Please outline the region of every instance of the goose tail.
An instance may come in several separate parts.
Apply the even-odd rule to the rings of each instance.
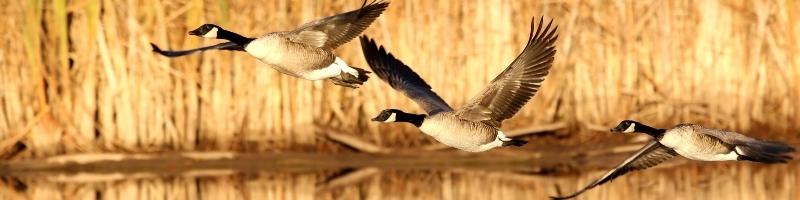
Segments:
[[[512,139],[508,141],[503,141],[502,146],[515,146],[520,147],[526,144],[527,142],[528,141],[517,139]]]
[[[788,153],[794,152],[794,148],[788,145],[781,143],[777,142],[761,141],[753,141],[740,146],[736,146],[735,149],[739,156],[739,160],[746,160],[755,162],[768,163],[786,163],[793,158]]]
[[[358,74],[355,78],[354,76],[355,79],[351,81],[355,82],[360,85],[367,81],[369,78],[370,77],[366,74],[372,73],[370,72],[360,68],[352,67],[354,69],[358,72]]]
[[[334,84],[351,88],[356,89],[369,79],[369,77],[367,74],[372,73],[360,68],[352,67],[348,67],[353,69],[358,73],[354,74],[343,72],[339,75],[331,78]]]

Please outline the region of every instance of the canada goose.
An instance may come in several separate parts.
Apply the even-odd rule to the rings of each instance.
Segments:
[[[679,124],[671,129],[657,129],[632,120],[625,120],[610,131],[617,133],[631,133],[636,132],[651,135],[655,139],[649,143],[619,165],[601,177],[582,189],[568,196],[552,198],[557,199],[569,199],[579,195],[587,190],[610,181],[631,171],[642,170],[656,165],[675,156],[680,155],[689,159],[703,161],[714,161],[745,160],[764,163],[784,163],[793,158],[786,154],[794,151],[793,147],[780,143],[754,139],[735,132],[707,128],[693,124]]]
[[[380,112],[372,121],[385,122],[407,122],[416,126],[424,133],[431,136],[439,142],[465,151],[474,152],[484,151],[501,146],[523,146],[527,141],[508,138],[499,129],[502,121],[511,117],[535,95],[553,63],[555,52],[554,43],[557,37],[556,28],[551,29],[552,20],[543,30],[543,18],[534,31],[535,20],[532,20],[531,29],[527,45],[515,60],[502,72],[481,92],[465,105],[457,110],[453,110],[444,100],[431,90],[430,86],[411,69],[381,47],[379,49],[376,43],[365,36],[360,37],[363,52],[369,66],[377,75],[381,79],[385,81],[393,88],[403,93],[414,101],[426,111],[428,115],[407,113],[396,109],[387,109]]]
[[[309,80],[331,79],[335,84],[352,88],[356,88],[367,81],[369,71],[349,66],[332,52],[337,47],[353,39],[366,29],[387,7],[389,2],[375,1],[369,4],[365,1],[361,8],[356,10],[339,14],[307,23],[292,31],[272,32],[256,38],[251,38],[226,30],[215,24],[205,24],[189,32],[189,34],[207,38],[212,38],[228,40],[228,42],[201,48],[179,51],[164,51],[152,44],[154,52],[170,57],[180,56],[211,49],[219,49],[244,51],[257,58],[262,62],[270,65],[282,73]]]

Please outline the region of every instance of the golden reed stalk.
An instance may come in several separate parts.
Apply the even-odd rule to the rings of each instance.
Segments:
[[[0,19],[0,27],[4,27],[0,57],[0,156],[21,159],[76,152],[148,152],[215,149],[258,151],[281,149],[335,151],[343,149],[317,135],[311,124],[318,123],[341,129],[382,146],[409,147],[433,142],[409,126],[375,124],[366,120],[384,108],[393,107],[418,110],[415,104],[375,77],[357,91],[320,81],[313,82],[282,75],[242,52],[209,52],[170,60],[152,53],[149,41],[174,50],[219,43],[187,35],[187,31],[203,23],[215,23],[252,37],[270,31],[287,30],[314,19],[357,8],[361,1],[270,0],[258,1],[143,0],[111,1],[24,0],[0,2],[4,18]],[[507,122],[504,129],[557,122],[568,122],[570,138],[558,141],[572,144],[608,136],[592,133],[628,117],[665,127],[680,122],[694,122],[779,139],[797,131],[800,91],[799,48],[798,4],[793,1],[627,1],[616,3],[582,1],[397,1],[365,32],[411,66],[446,100],[457,108],[507,66],[526,42],[531,16],[554,18],[560,32],[555,65],[539,93],[517,116]],[[357,40],[340,47],[337,54],[352,65],[366,67]],[[27,149],[11,155],[23,143]]]

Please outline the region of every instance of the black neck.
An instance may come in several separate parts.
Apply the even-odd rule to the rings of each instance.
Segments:
[[[425,117],[425,115],[419,114],[415,114],[399,112],[397,114],[396,112],[396,117],[395,121],[398,122],[407,122],[412,124],[416,126],[416,127],[420,127]]]
[[[223,29],[219,29],[217,35],[218,33],[217,38],[222,39],[228,40],[239,45],[240,46],[244,47],[249,43],[255,39],[251,38],[245,37],[236,33]]]
[[[659,129],[648,126],[641,123],[637,123],[634,128],[635,128],[635,132],[639,132],[647,134],[655,138],[661,138],[666,131],[666,129]]]

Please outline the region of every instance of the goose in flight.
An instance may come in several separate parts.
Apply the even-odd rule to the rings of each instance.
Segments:
[[[347,12],[309,22],[291,31],[271,32],[255,38],[246,37],[213,24],[205,24],[189,32],[189,34],[207,38],[223,39],[230,41],[216,45],[181,51],[163,51],[157,46],[152,44],[154,51],[164,56],[173,57],[188,55],[197,52],[214,49],[244,51],[266,64],[270,65],[282,73],[308,80],[317,80],[330,79],[335,84],[352,88],[357,88],[368,80],[368,71],[350,66],[333,53],[334,49],[359,35],[388,7],[389,3],[381,1],[374,1],[368,4],[366,0],[360,9]]]
[[[427,114],[417,114],[409,113],[396,109],[387,109],[380,112],[372,121],[388,123],[393,122],[406,122],[412,124],[424,133],[431,136],[438,141],[446,145],[470,152],[479,152],[502,146],[523,146],[527,141],[508,138],[500,129],[502,121],[511,117],[535,95],[547,75],[552,65],[556,51],[554,45],[557,38],[556,27],[551,27],[552,20],[545,27],[542,18],[537,27],[533,18],[531,24],[531,30],[527,44],[515,60],[480,92],[465,105],[457,110],[452,109],[425,81],[410,68],[372,40],[364,36],[361,37],[362,50],[369,66],[379,78],[388,83],[391,87],[407,96],[425,110]]]
[[[793,158],[786,154],[794,151],[794,148],[782,143],[759,140],[734,132],[708,128],[693,124],[679,124],[670,129],[657,129],[633,120],[625,120],[610,131],[617,133],[644,133],[651,136],[655,139],[646,145],[637,152],[601,177],[582,189],[570,195],[561,197],[551,197],[555,199],[567,199],[575,197],[590,189],[610,181],[631,171],[648,169],[678,155],[692,160],[707,161],[738,161],[743,160],[764,163],[784,163]]]

